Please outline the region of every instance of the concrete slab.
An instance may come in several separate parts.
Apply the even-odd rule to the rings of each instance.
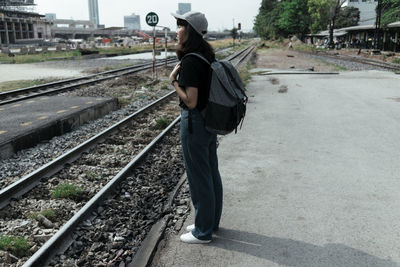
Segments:
[[[50,96],[46,97],[40,97],[0,106],[0,158],[6,158],[18,151],[25,148],[33,146],[42,140],[46,140],[74,129],[86,122],[102,116],[118,108],[118,103],[117,99],[109,98],[81,97]]]
[[[179,242],[179,235],[171,237],[153,262],[153,266],[350,266],[400,266],[400,185],[398,160],[400,156],[400,91],[398,86],[400,77],[388,72],[347,72],[339,75],[313,76],[304,75],[274,76],[280,83],[273,86],[269,81],[272,76],[254,76],[248,87],[250,101],[243,128],[237,135],[231,134],[221,140],[219,150],[219,161],[224,187],[224,206],[220,231],[215,235],[212,243],[205,245],[190,245]],[[288,87],[288,93],[277,93],[282,84]],[[185,222],[185,226],[194,222],[192,213]]]

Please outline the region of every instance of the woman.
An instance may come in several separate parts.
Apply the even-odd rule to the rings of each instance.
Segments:
[[[180,133],[182,148],[191,197],[195,210],[195,223],[187,227],[188,233],[181,235],[180,240],[186,243],[207,243],[211,242],[213,231],[218,231],[222,208],[222,183],[218,168],[217,149],[217,135],[208,132],[205,128],[205,123],[201,112],[207,105],[211,75],[211,69],[209,64],[203,60],[193,55],[186,55],[190,53],[198,53],[211,63],[215,60],[215,55],[212,47],[202,37],[207,31],[208,23],[203,13],[191,11],[182,15],[172,14],[177,20],[178,29],[177,34],[178,44],[177,55],[180,62],[170,74],[171,83],[179,97],[182,110]]]

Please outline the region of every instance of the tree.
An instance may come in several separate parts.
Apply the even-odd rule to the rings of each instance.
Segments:
[[[336,20],[338,16],[342,6],[346,1],[347,0],[328,0],[329,12],[329,19],[330,17],[329,24],[329,46],[332,48],[334,48],[333,36],[333,32],[335,28],[335,26]]]
[[[400,1],[398,0],[382,0],[382,10],[381,25],[384,26],[397,21],[400,21]]]
[[[277,21],[278,21],[281,8],[281,3],[276,0],[262,0],[261,6],[259,9],[259,14],[256,16],[253,29],[259,36],[265,39],[273,39],[277,38],[280,34],[280,32]]]
[[[308,10],[311,18],[310,29],[312,33],[317,33],[324,30],[327,30],[330,18],[328,0],[308,0]]]
[[[238,35],[238,29],[236,28],[234,28],[230,30],[230,33],[234,41],[237,37]]]
[[[308,9],[308,0],[292,0],[290,1],[286,1],[282,3],[283,12],[279,15],[278,25],[280,29],[284,32],[288,34],[306,34],[309,30],[310,23]]]
[[[360,19],[360,12],[358,8],[352,7],[348,7],[346,6],[341,9],[338,15],[336,24],[336,28],[341,28],[354,26],[358,25],[358,23]]]

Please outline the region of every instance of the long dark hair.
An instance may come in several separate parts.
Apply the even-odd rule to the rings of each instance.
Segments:
[[[182,44],[177,47],[176,53],[179,60],[183,59],[183,56],[189,53],[196,52],[201,54],[207,59],[211,62],[215,60],[215,54],[214,50],[210,44],[205,40],[203,38],[200,34],[196,32],[193,28],[187,21],[178,18],[177,23],[178,26],[184,26],[188,37],[186,41]]]

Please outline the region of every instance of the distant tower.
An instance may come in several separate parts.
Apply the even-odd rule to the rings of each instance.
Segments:
[[[88,0],[89,6],[89,20],[93,22],[94,23],[97,28],[99,24],[99,15],[98,4],[98,0]]]
[[[132,15],[128,16],[124,16],[124,27],[131,30],[141,30],[140,23],[140,16],[133,13]]]
[[[178,9],[177,14],[183,15],[184,14],[191,11],[191,3],[178,3]]]

